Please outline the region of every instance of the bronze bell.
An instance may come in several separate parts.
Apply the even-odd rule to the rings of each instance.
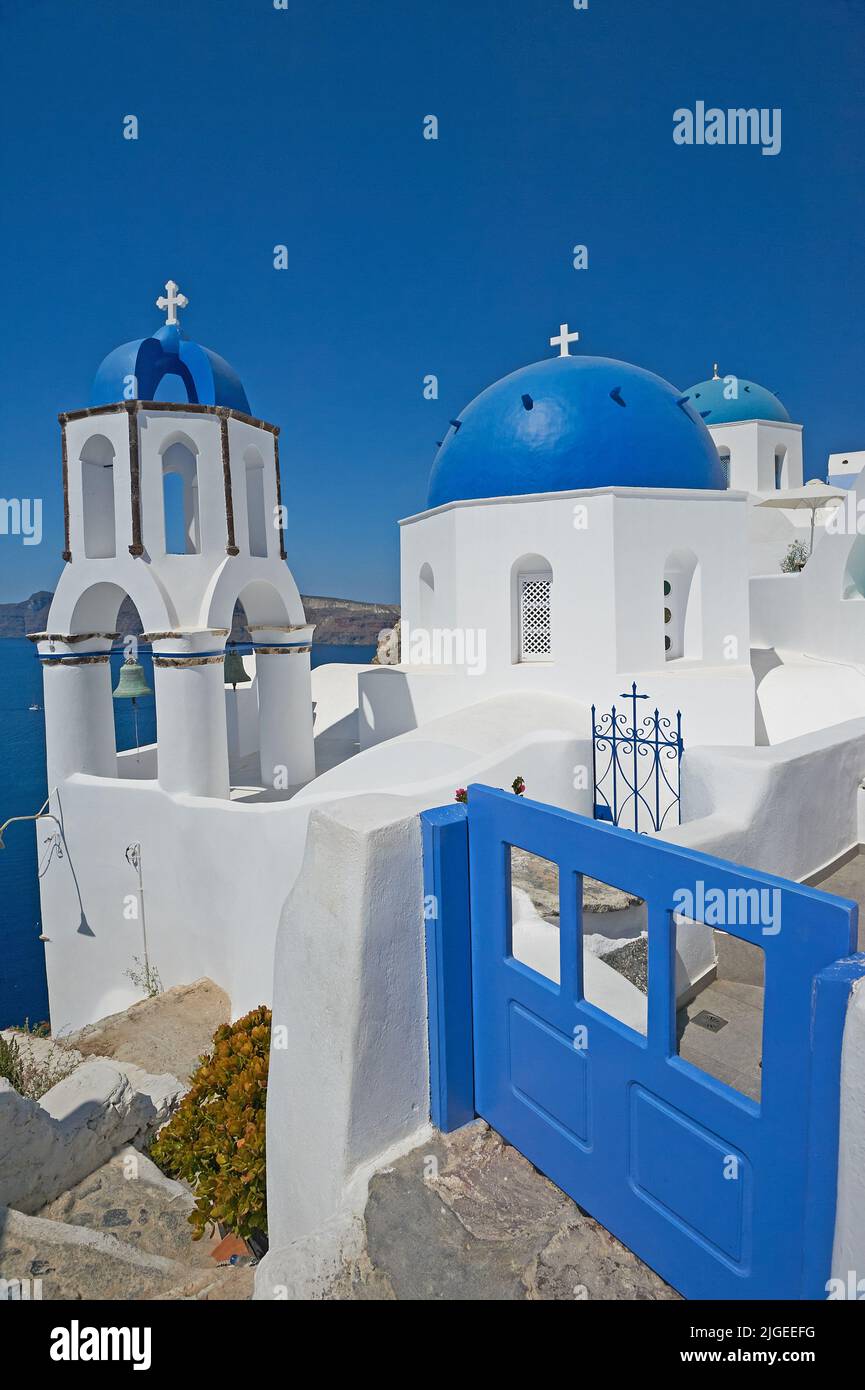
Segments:
[[[117,685],[113,693],[113,699],[136,699],[153,693],[151,689],[147,684],[144,671],[142,667],[130,652],[121,668]]]
[[[245,669],[242,657],[236,649],[230,648],[226,652],[224,664],[224,681],[231,684],[235,689],[237,684],[250,682],[251,678]]]

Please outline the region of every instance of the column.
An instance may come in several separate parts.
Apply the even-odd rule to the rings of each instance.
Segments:
[[[224,657],[225,631],[197,630],[151,636],[157,709],[158,757],[158,782],[168,793],[228,799],[229,795],[229,778],[224,680]]]
[[[109,654],[114,634],[51,635],[39,634],[36,639],[43,668],[43,679],[48,787],[51,792],[76,772],[116,778],[117,766]]]
[[[312,627],[293,629],[287,642],[285,630],[255,628],[254,633],[259,710],[259,742],[262,785],[267,788],[286,789],[305,784],[315,776],[315,766],[310,658]]]

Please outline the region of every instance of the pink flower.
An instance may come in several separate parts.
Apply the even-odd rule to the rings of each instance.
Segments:
[[[455,793],[455,801],[461,803],[467,803],[468,797],[467,790],[464,788],[458,788]]]

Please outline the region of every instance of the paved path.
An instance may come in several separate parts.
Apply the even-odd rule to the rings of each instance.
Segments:
[[[859,920],[858,951],[865,951],[865,848],[860,847],[859,852],[845,863],[824,877],[813,882],[812,886],[817,887],[824,891],[855,900],[859,905]]]

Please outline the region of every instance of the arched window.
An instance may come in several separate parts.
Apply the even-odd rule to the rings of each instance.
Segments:
[[[419,575],[419,603],[418,608],[419,626],[426,631],[430,631],[434,624],[435,583],[433,570],[428,563],[423,563]]]
[[[682,658],[702,660],[702,608],[700,567],[695,554],[689,550],[680,550],[669,554],[665,567],[663,586],[665,656],[668,661]]]
[[[782,489],[786,484],[787,479],[786,474],[787,447],[783,446],[776,446],[774,453],[774,484],[776,489]]]
[[[860,601],[865,599],[865,535],[859,534],[856,538],[849,552],[842,582],[842,597],[846,600],[855,600]]]
[[[513,661],[518,662],[545,661],[552,659],[552,569],[546,558],[536,555],[527,555],[516,561],[512,567],[512,611]]]
[[[165,526],[165,549],[167,553],[176,554],[199,553],[201,548],[200,535],[197,456],[185,442],[177,441],[165,449],[162,456],[164,520]]]
[[[264,463],[262,457],[255,448],[248,448],[244,456],[249,552],[251,556],[263,558],[267,557],[267,524],[264,488]]]
[[[98,435],[88,440],[80,456],[81,465],[84,549],[87,558],[115,557],[116,551],[114,476],[114,449],[106,437]]]
[[[724,487],[730,488],[730,477],[731,457],[730,448],[723,448],[719,450],[719,456],[724,478]]]

